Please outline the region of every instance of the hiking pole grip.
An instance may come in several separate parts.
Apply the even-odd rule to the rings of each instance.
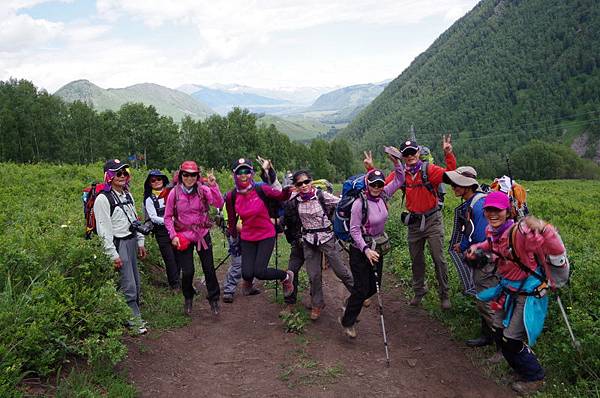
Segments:
[[[570,324],[568,320],[566,312],[562,303],[562,301],[559,295],[556,296],[556,297],[559,308],[566,325],[572,341],[572,343],[575,349],[579,352],[581,351],[581,345],[580,343],[575,337]]]
[[[388,345],[387,337],[384,320],[383,311],[383,307],[378,280],[378,276],[377,272],[373,266],[373,270],[375,277],[375,282],[377,294],[381,325],[384,343],[385,352],[386,356],[386,366],[390,368],[390,361]]]

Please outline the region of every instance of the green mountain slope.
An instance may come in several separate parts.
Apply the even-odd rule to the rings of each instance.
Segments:
[[[305,141],[310,140],[328,132],[335,124],[325,124],[314,118],[305,117],[301,115],[284,116],[262,115],[257,120],[257,124],[267,126],[273,124],[277,129],[280,132],[287,135],[291,139],[297,141]]]
[[[600,8],[596,0],[484,0],[445,32],[373,101],[340,135],[361,148],[375,148],[387,143],[399,143],[407,137],[410,126],[414,124],[418,140],[438,150],[442,134],[453,131],[457,153],[465,159],[469,157],[494,160],[533,139],[570,144],[575,137],[586,133],[588,145],[597,146],[600,134]]]
[[[116,89],[103,89],[86,80],[79,80],[66,84],[54,94],[71,103],[77,100],[90,104],[97,110],[118,110],[124,103],[141,103],[154,106],[159,114],[172,117],[175,121],[179,121],[188,115],[195,119],[204,118],[214,113],[209,107],[188,95],[179,91],[167,88],[159,85],[147,83],[134,85],[129,87]]]

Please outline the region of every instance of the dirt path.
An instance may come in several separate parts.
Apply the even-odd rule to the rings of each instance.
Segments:
[[[446,329],[420,309],[411,308],[396,289],[390,289],[383,296],[391,359],[391,366],[387,369],[376,302],[361,313],[357,339],[351,341],[343,335],[337,319],[345,289],[328,270],[323,278],[327,306],[318,321],[309,325],[302,336],[285,333],[278,315],[282,307],[269,301],[267,294],[249,297],[236,296],[234,304],[222,304],[222,313],[216,317],[209,313],[208,302],[197,297],[191,326],[162,333],[159,338],[150,334],[129,343],[130,353],[124,365],[142,397],[458,397],[488,397],[513,396],[510,389],[487,378],[468,359],[461,344],[451,340]]]

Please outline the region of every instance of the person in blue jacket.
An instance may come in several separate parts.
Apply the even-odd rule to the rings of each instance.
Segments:
[[[453,171],[444,172],[444,182],[450,185],[456,197],[460,197],[465,201],[461,212],[457,214],[458,220],[456,220],[462,229],[462,240],[454,245],[454,251],[463,256],[471,245],[485,241],[488,222],[484,214],[483,207],[486,195],[481,191],[477,179],[477,171],[471,166],[462,166]],[[494,344],[493,319],[494,313],[489,303],[477,300],[477,308],[481,316],[481,335],[477,338],[466,340],[466,345],[472,347],[480,347]],[[498,285],[498,278],[491,264],[477,264],[466,262],[472,266],[473,281],[477,294],[486,288]],[[489,359],[493,362],[498,362],[503,359],[499,351],[495,356]]]

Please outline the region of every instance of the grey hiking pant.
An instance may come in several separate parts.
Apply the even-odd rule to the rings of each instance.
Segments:
[[[431,256],[433,260],[436,277],[438,283],[439,295],[441,299],[448,298],[448,268],[447,263],[444,257],[444,231],[443,220],[441,211],[437,211],[426,219],[423,231],[420,231],[420,223],[409,224],[407,237],[410,255],[412,262],[412,284],[415,296],[422,297],[428,292],[425,281],[425,256],[424,252],[425,242],[428,243]]]
[[[229,252],[231,255],[231,260],[229,268],[225,277],[223,288],[224,294],[235,294],[236,288],[241,279],[242,275],[242,260],[241,253],[238,247],[237,252],[231,249],[231,245],[235,245],[234,238],[228,236],[228,243],[230,248]],[[237,244],[239,247],[239,240]]]
[[[299,273],[301,268],[305,261],[304,254],[303,243],[301,239],[299,239],[291,244],[290,249],[290,254],[288,264],[288,270],[294,271],[294,277],[293,284],[294,288],[293,293],[289,296],[284,298],[284,302],[287,304],[296,304],[297,300],[298,287],[299,281]]]
[[[119,290],[124,294],[127,305],[131,308],[132,312],[135,317],[141,317],[139,305],[140,300],[141,284],[140,277],[137,265],[137,240],[134,233],[130,239],[123,239],[115,238],[114,242],[119,256],[122,261],[122,266],[119,271],[120,275]]]
[[[310,290],[312,306],[322,308],[324,304],[322,285],[322,269],[321,267],[322,259],[321,252],[327,258],[329,265],[351,294],[353,287],[353,276],[348,266],[343,263],[341,258],[340,247],[333,238],[317,246],[310,244],[305,241],[303,242],[305,263],[306,270],[308,274],[310,283]]]
[[[494,266],[492,264],[488,264],[483,269],[475,268],[473,270],[473,280],[476,291],[478,293],[488,288],[495,286],[499,283],[499,279],[493,271]],[[480,300],[476,300],[476,305],[480,314],[490,328],[494,328],[494,321],[497,316],[494,310],[491,309],[491,302],[485,302]]]

